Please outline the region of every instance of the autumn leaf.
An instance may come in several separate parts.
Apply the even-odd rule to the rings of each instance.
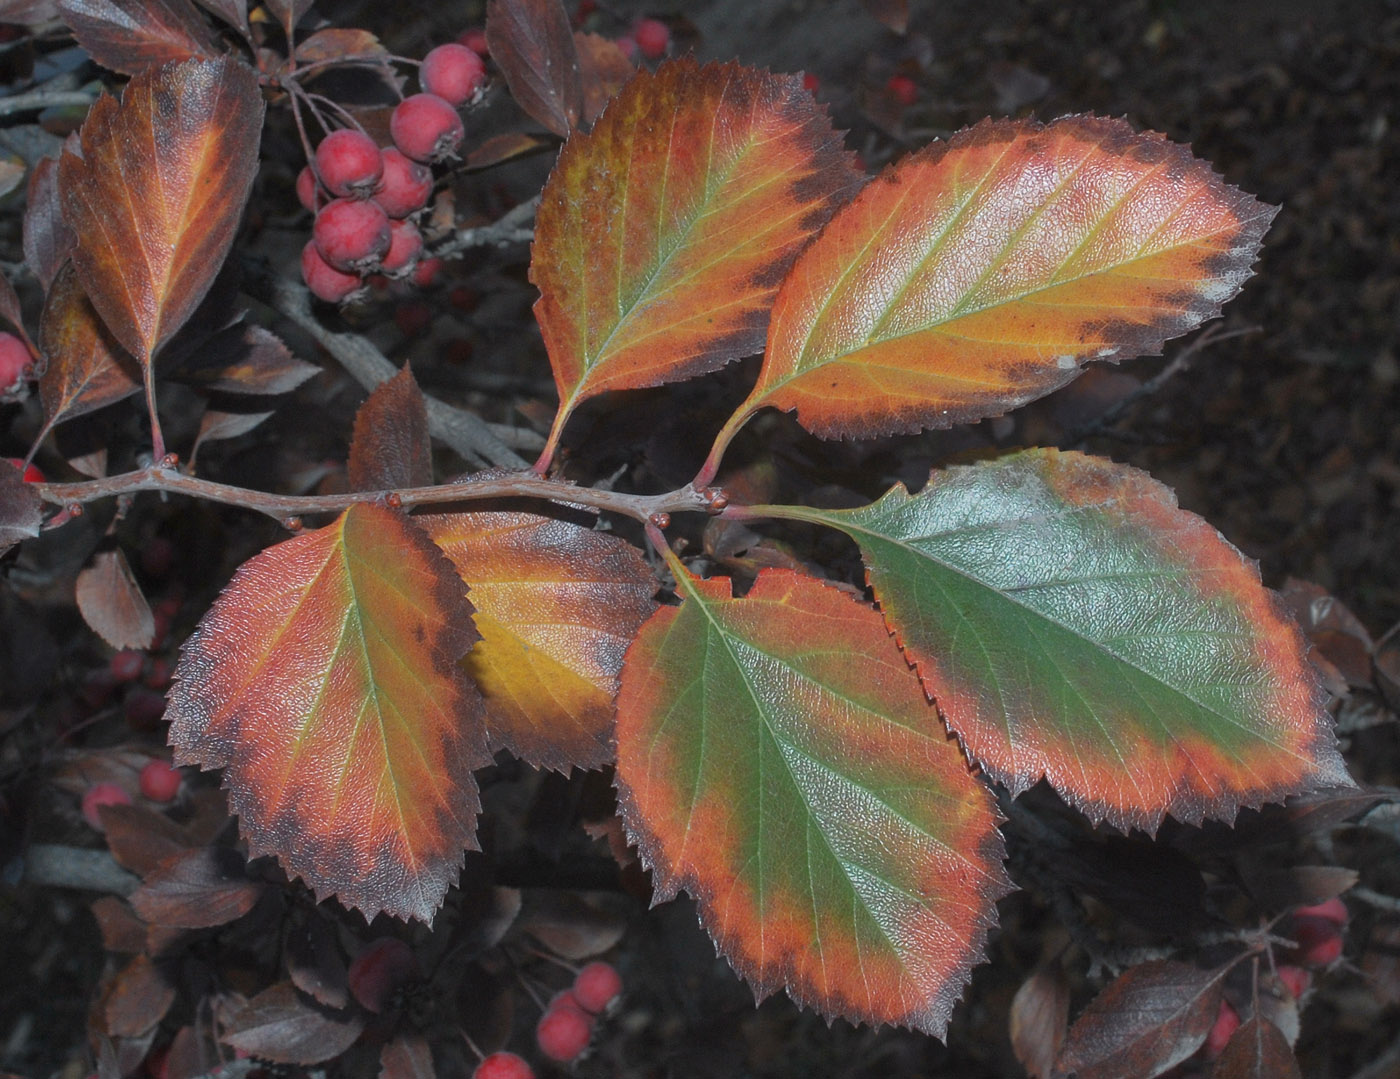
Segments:
[[[720,448],[747,417],[764,406],[796,411],[800,424],[821,437],[868,437],[951,426],[1001,414],[1068,383],[1086,362],[1159,353],[1164,342],[1215,316],[1248,277],[1263,234],[1277,210],[1226,184],[1188,149],[1154,133],[1137,133],[1123,120],[1075,115],[1044,125],[1030,121],[988,120],[906,157],[869,184],[802,254],[775,299],[763,368],[751,395],[721,436]]]
[[[465,665],[486,700],[493,748],[505,748],[532,764],[561,771],[598,767],[612,759],[613,713],[623,655],[641,624],[653,612],[657,583],[639,549],[613,535],[530,513],[487,511],[416,518],[469,584],[480,641],[468,656]]]
[[[498,65],[516,102],[530,116],[558,136],[568,136],[578,122],[584,105],[578,58],[569,21],[560,0],[489,0],[486,12],[485,33],[492,60]]]
[[[356,414],[348,462],[348,476],[352,491],[370,491],[426,486],[432,483],[431,447],[425,401],[409,367],[405,366],[399,373],[377,386]]]
[[[73,257],[80,283],[105,324],[125,349],[144,363],[182,325],[206,295],[231,246],[257,169],[263,109],[256,73],[231,57],[214,60],[190,60],[143,71],[128,83],[120,103],[105,95],[95,102],[81,130],[81,155],[66,149],[59,161],[59,186],[65,217],[78,240]]]
[[[730,63],[701,66],[688,59],[665,64],[655,74],[640,72],[609,105],[591,132],[570,137],[541,196],[530,276],[542,294],[535,308],[558,386],[560,409],[542,463],[547,463],[567,417],[580,402],[606,390],[653,386],[698,375],[760,350],[777,286],[796,255],[861,179],[826,115],[796,76],[779,76]]]
[[[464,848],[474,845],[479,800],[472,770],[489,762],[478,697],[457,666],[476,638],[464,586],[445,557],[410,520],[383,506],[358,504],[328,526],[271,547],[243,565],[183,648],[167,712],[177,763],[224,769],[230,808],[241,817],[251,856],[274,854],[321,897],[333,894],[347,907],[429,921],[461,868]]]
[[[22,471],[9,463],[0,460],[0,555],[23,540],[38,536],[43,519],[41,500],[31,485],[24,482]]]
[[[1232,820],[1238,809],[1321,787],[1351,786],[1301,634],[1275,595],[1261,585],[1257,569],[1202,519],[1179,509],[1170,490],[1137,470],[1081,454],[1036,450],[936,473],[916,497],[898,485],[872,505],[844,512],[782,506],[777,514],[837,527],[859,543],[880,608],[970,756],[1015,795],[1043,777],[1093,819],[1153,831],[1167,812],[1181,821]]]
[[[31,171],[26,194],[22,241],[26,265],[33,271],[45,291],[49,289],[63,264],[67,261],[75,241],[71,230],[63,219],[58,188],[58,167],[56,159],[46,157],[37,162]]]
[[[940,1037],[995,918],[994,901],[1008,890],[992,796],[970,772],[875,610],[829,586],[791,571],[765,570],[744,598],[732,598],[728,579],[697,580],[673,560],[682,605],[662,608],[644,626],[625,660],[617,719],[619,805],[628,832],[653,872],[658,901],[685,889],[697,898],[703,923],[721,951],[762,998],[780,988],[830,1018],[905,1025]]]
[[[219,54],[216,39],[189,0],[57,0],[60,14],[79,43],[98,64],[125,75],[136,75],[150,68],[195,57],[214,57]]]
[[[113,648],[148,648],[152,644],[155,626],[153,613],[133,574],[122,550],[118,549],[94,553],[91,564],[77,574],[75,585],[76,602],[85,622]]]

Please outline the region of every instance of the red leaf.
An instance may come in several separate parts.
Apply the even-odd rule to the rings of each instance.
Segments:
[[[578,59],[568,18],[559,0],[489,0],[486,18],[486,36],[491,57],[502,71],[512,95],[524,111],[557,135],[567,136],[579,121],[583,103]]]
[[[217,43],[205,22],[187,0],[58,0],[59,12],[80,44],[98,64],[125,75],[135,75],[153,66],[199,57],[219,56]]]
[[[216,927],[235,920],[251,910],[263,893],[264,885],[247,877],[242,856],[227,847],[200,847],[175,856],[149,875],[129,899],[136,912],[148,923],[169,928],[192,929]]]
[[[1128,969],[1091,1002],[1071,1027],[1057,1066],[1064,1073],[1074,1072],[1078,1079],[1123,1079],[1124,1075],[1150,1079],[1192,1056],[1203,1043],[1218,1015],[1227,966],[1205,971],[1176,961],[1151,961]]]
[[[104,95],[93,105],[81,131],[81,156],[66,149],[59,162],[59,182],[65,217],[78,239],[73,259],[82,285],[97,311],[122,346],[144,363],[181,327],[208,292],[231,247],[258,165],[258,151],[264,110],[256,73],[231,57],[214,60],[191,60],[143,72],[127,85],[120,104]]]
[[[154,617],[122,551],[116,550],[96,552],[90,565],[78,573],[75,587],[77,605],[86,623],[112,647],[118,649],[150,647],[155,629]]]
[[[31,485],[24,482],[20,470],[7,462],[0,461],[0,555],[20,541],[38,536],[42,523],[42,501]]]
[[[227,1019],[221,1038],[222,1043],[251,1055],[277,1063],[309,1065],[333,1059],[352,1046],[364,1029],[364,1019],[357,1013],[339,1016],[301,1000],[292,984],[286,982],[277,984],[254,997]]]
[[[431,447],[425,401],[409,367],[405,366],[398,374],[377,386],[356,415],[348,461],[349,485],[353,491],[375,491],[426,486],[432,483]]]
[[[115,896],[103,896],[92,903],[90,908],[98,925],[104,949],[111,952],[133,954],[143,951],[145,944],[147,927],[135,914],[126,901]]]
[[[140,1037],[159,1023],[174,1002],[177,991],[149,956],[137,955],[118,973],[105,990],[101,1004],[102,1023],[107,1034],[119,1037]]]
[[[1276,1025],[1255,1015],[1237,1029],[1217,1061],[1211,1075],[1213,1079],[1303,1079],[1297,1060],[1286,1038]]]
[[[39,394],[44,407],[45,433],[58,423],[119,401],[141,389],[136,361],[123,350],[103,324],[78,281],[75,265],[68,261],[59,272],[49,292],[41,318],[39,344],[48,364],[39,381]]]
[[[26,262],[46,291],[50,288],[61,267],[71,253],[75,240],[72,232],[63,218],[59,193],[57,160],[45,157],[34,166],[28,184],[23,229],[23,248]]]

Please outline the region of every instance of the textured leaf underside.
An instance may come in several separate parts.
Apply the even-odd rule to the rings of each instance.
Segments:
[[[458,665],[476,638],[464,586],[447,559],[408,518],[381,505],[354,505],[333,524],[274,546],[244,564],[183,648],[167,713],[177,762],[224,769],[231,809],[240,816],[252,855],[274,854],[320,896],[333,895],[372,918],[378,911],[429,921],[461,867],[463,849],[474,846],[479,799],[472,769],[489,763],[479,699]]]
[[[874,608],[817,581],[789,571],[764,570],[746,597],[732,598],[728,579],[691,579],[677,563],[683,604],[659,609],[643,628],[625,661],[617,714],[617,780],[624,823],[655,875],[658,900],[685,889],[698,899],[701,919],[722,952],[762,998],[780,988],[829,1017],[906,1025],[940,1037],[995,917],[994,903],[1007,889],[997,817],[988,790],[971,774]]]
[[[599,767],[612,759],[613,711],[624,652],[653,608],[657,583],[639,549],[614,536],[532,513],[490,511],[418,517],[417,521],[446,554],[469,585],[480,639],[464,663],[486,701],[492,748],[504,748],[536,766],[560,770]]]
[[[1043,126],[1031,121],[986,121],[906,158],[870,183],[801,255],[776,298],[762,372],[741,417],[764,405],[797,412],[799,423],[821,437],[868,437],[954,425],[1000,414],[1068,383],[1087,361],[1158,353],[1163,343],[1214,317],[1248,277],[1263,234],[1276,211],[1224,182],[1186,148],[1153,133],[1138,134],[1125,121],[1074,115]]]
[[[1275,595],[1261,585],[1257,569],[1203,520],[1178,508],[1170,490],[1138,470],[1080,454],[1036,449],[989,462],[937,472],[915,497],[898,485],[873,505],[850,511],[803,510],[795,515],[843,529],[860,545],[878,603],[947,720],[975,761],[1016,793],[1044,778],[1096,820],[1154,831],[1166,812],[1183,821],[1231,820],[1241,805],[1253,806],[1319,787],[1350,784],[1302,637]]]

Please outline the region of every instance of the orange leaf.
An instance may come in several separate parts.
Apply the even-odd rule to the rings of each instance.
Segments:
[[[1068,383],[1086,361],[1159,353],[1164,342],[1215,316],[1248,276],[1263,234],[1276,211],[1224,182],[1186,148],[1153,133],[1138,134],[1123,120],[1075,115],[1044,125],[1028,121],[986,121],[908,157],[868,185],[801,256],[776,298],[763,369],[750,398],[725,433],[763,405],[797,411],[800,424],[821,437],[868,437],[964,423],[1003,413]]]
[[[183,648],[167,713],[178,763],[224,769],[231,810],[241,816],[251,855],[274,854],[321,897],[332,894],[372,918],[380,911],[428,922],[461,868],[463,848],[474,846],[478,793],[471,769],[489,763],[478,697],[457,665],[476,637],[462,583],[441,551],[406,517],[383,506],[358,504],[329,526],[285,541],[245,563]]]
[[[59,162],[59,183],[65,217],[78,239],[73,258],[80,283],[113,335],[131,353],[147,364],[158,347],[180,328],[208,291],[231,246],[257,169],[263,105],[255,72],[231,57],[214,60],[191,60],[145,71],[128,82],[120,104],[106,95],[95,101],[81,130],[81,155],[66,149]]]
[[[493,746],[507,749],[536,766],[566,771],[572,766],[595,768],[610,760],[613,711],[622,657],[640,625],[651,614],[657,584],[639,550],[616,537],[550,518],[515,512],[475,512],[416,518],[448,556],[469,585],[481,641],[467,657],[467,667],[487,701]]]
[[[545,188],[537,218],[531,277],[542,293],[535,310],[548,350],[562,404],[542,462],[547,462],[567,417],[582,400],[604,391],[659,385],[710,371],[761,348],[776,287],[798,253],[860,179],[825,113],[795,76],[779,76],[730,63],[701,66],[688,59],[663,65],[655,74],[640,72],[609,105],[590,134],[570,137]]]

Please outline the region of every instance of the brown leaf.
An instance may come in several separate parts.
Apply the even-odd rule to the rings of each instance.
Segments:
[[[115,896],[103,896],[92,903],[90,908],[97,922],[104,949],[111,952],[134,954],[142,951],[145,942],[146,926],[137,917],[125,900]]]
[[[1069,985],[1063,969],[1057,964],[1036,970],[1018,989],[1011,1004],[1009,1016],[1010,1038],[1016,1056],[1032,1079],[1051,1079],[1055,1063],[1065,1039],[1068,1025]]]
[[[265,7],[284,28],[289,29],[294,28],[313,6],[313,0],[266,0]]]
[[[1090,1003],[1071,1027],[1056,1066],[1061,1072],[1077,1074],[1077,1079],[1120,1079],[1129,1075],[1146,1079],[1156,1076],[1191,1056],[1204,1042],[1218,1014],[1227,966],[1207,971],[1177,961],[1152,961],[1129,968]]]
[[[27,337],[22,324],[22,311],[20,301],[13,287],[7,278],[0,274],[0,317],[16,329],[21,336]],[[8,389],[6,386],[0,386],[0,390]]]
[[[50,288],[62,265],[70,256],[75,240],[62,215],[59,193],[57,159],[44,157],[32,170],[27,189],[26,206],[23,224],[23,248],[26,263],[41,283],[45,291]]]
[[[242,32],[247,37],[249,30],[249,26],[247,10],[247,0],[195,0],[199,5]]]
[[[601,113],[612,97],[616,95],[637,70],[615,41],[597,34],[576,32],[574,38],[582,88],[582,118],[584,123],[591,124]]]
[[[42,502],[32,486],[22,480],[22,471],[6,462],[0,462],[0,555],[24,539],[36,537],[39,533],[42,522]]]
[[[200,448],[205,442],[230,439],[238,437],[249,432],[273,415],[273,411],[253,412],[249,413],[224,411],[211,409],[207,411],[201,419],[200,427],[190,454],[190,465],[193,466]]]
[[[187,851],[168,860],[146,878],[142,885],[129,898],[135,911],[147,922],[171,928],[192,929],[220,926],[237,919],[252,909],[264,890],[262,884],[247,877],[241,856],[227,847],[202,847]]]
[[[890,29],[900,34],[904,34],[907,28],[909,15],[908,6],[908,0],[865,0],[866,7],[872,16]]]
[[[482,169],[555,145],[549,138],[518,132],[508,132],[483,139],[471,148],[466,157],[465,164],[466,169]]]
[[[137,955],[116,976],[105,990],[101,1005],[101,1016],[107,1034],[119,1037],[139,1037],[158,1024],[175,1000],[176,991],[152,959],[145,955]]]
[[[1368,686],[1371,682],[1371,656],[1375,646],[1365,627],[1346,606],[1320,586],[1312,582],[1290,577],[1285,582],[1280,595],[1309,640],[1325,659],[1335,666],[1350,686]]]
[[[76,599],[80,612],[90,628],[115,649],[146,649],[152,644],[155,630],[154,616],[139,586],[121,549],[96,552],[89,566],[78,573],[76,581]]]
[[[405,366],[398,374],[376,387],[356,415],[349,454],[348,469],[350,488],[355,491],[373,491],[426,486],[432,483],[431,451],[425,402],[409,367]]]
[[[1382,695],[1391,708],[1400,711],[1400,623],[1396,623],[1377,643],[1373,657],[1373,666],[1376,684]]]
[[[335,927],[318,910],[312,909],[302,923],[289,929],[284,952],[289,976],[295,986],[321,1004],[331,1008],[344,1008],[349,1000],[346,966],[337,942]]]
[[[1253,896],[1270,911],[1279,911],[1290,907],[1315,905],[1341,895],[1357,883],[1359,875],[1355,870],[1338,866],[1295,866],[1283,869],[1266,868],[1261,871],[1244,873],[1246,885]]]
[[[144,878],[155,871],[162,863],[183,853],[191,847],[191,841],[180,826],[162,814],[143,804],[111,805],[103,810],[104,836],[116,863]]]
[[[157,349],[182,326],[208,292],[232,244],[256,171],[264,107],[254,71],[231,57],[214,60],[191,60],[142,73],[128,83],[120,103],[105,95],[94,104],[81,131],[81,157],[66,149],[59,161],[59,182],[64,214],[78,239],[73,257],[80,281],[99,314],[123,347],[147,364]]]
[[[1237,1029],[1217,1061],[1211,1079],[1302,1079],[1300,1068],[1288,1041],[1277,1026],[1256,1016],[1248,1020]]]
[[[358,1013],[339,1017],[302,1000],[290,983],[282,982],[257,995],[229,1017],[221,1039],[227,1046],[273,1062],[309,1065],[334,1058],[351,1046],[363,1031],[364,1021]]]
[[[606,897],[600,896],[590,899],[578,894],[532,888],[522,893],[523,906],[516,925],[531,934],[555,954],[576,962],[588,959],[607,951],[619,942],[626,929],[626,919],[618,910],[607,908]]]
[[[307,38],[296,47],[295,57],[299,64],[308,64],[331,60],[339,60],[349,56],[382,55],[387,56],[387,51],[375,35],[362,29],[344,28],[329,28],[318,31]]]
[[[491,57],[501,69],[513,97],[525,112],[555,134],[566,137],[577,124],[584,108],[579,62],[569,21],[560,0],[490,0],[487,9],[485,32]]]
[[[80,44],[97,63],[125,75],[135,75],[154,66],[195,57],[213,57],[219,55],[217,44],[209,28],[187,0],[58,0],[59,12]]]
[[[48,294],[40,322],[39,345],[48,365],[39,381],[39,395],[44,407],[46,432],[59,422],[110,405],[140,390],[140,376],[135,361],[118,344],[102,323],[79,283],[76,268],[71,261],[62,266]]]
[[[421,1035],[400,1035],[381,1050],[379,1079],[435,1079],[436,1073],[434,1068],[431,1050],[426,1040]]]
[[[256,325],[233,325],[202,339],[169,375],[207,390],[243,394],[274,395],[289,392],[320,372],[320,367],[294,357],[287,346],[271,331]],[[173,352],[176,346],[172,345],[166,352]]]

